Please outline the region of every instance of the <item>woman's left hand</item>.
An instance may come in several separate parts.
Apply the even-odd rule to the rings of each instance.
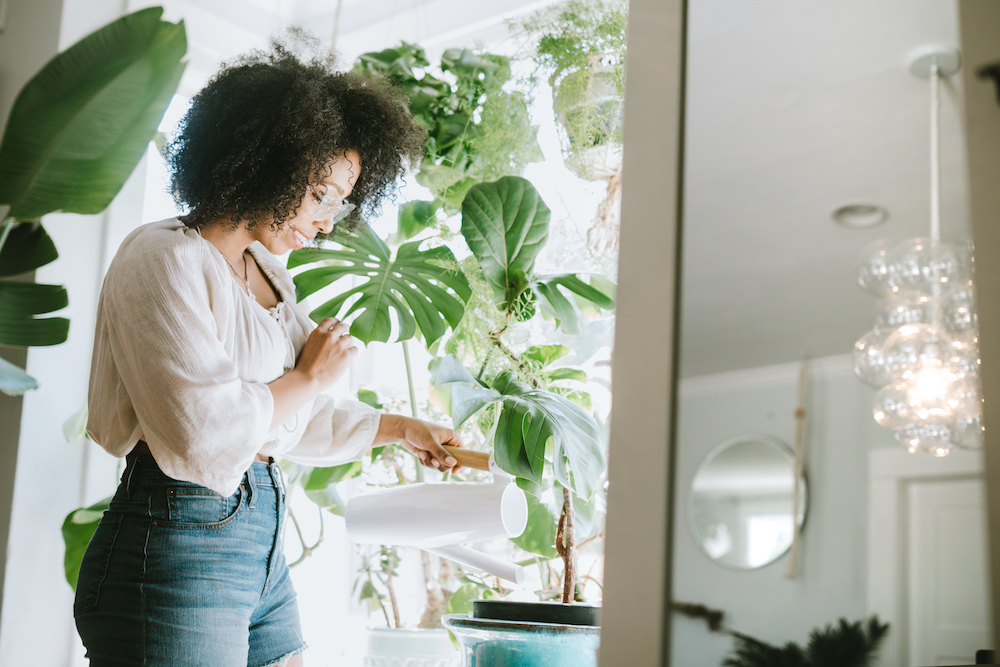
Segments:
[[[441,445],[463,447],[460,436],[451,429],[414,418],[387,414],[382,416],[374,444],[378,445],[393,442],[399,442],[420,460],[423,465],[443,471],[457,472],[461,470],[456,461]]]

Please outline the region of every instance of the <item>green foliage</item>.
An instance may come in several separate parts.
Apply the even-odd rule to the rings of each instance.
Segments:
[[[504,310],[511,310],[519,297],[528,286],[528,278],[533,270],[536,257],[547,240],[550,210],[530,182],[520,177],[505,177],[495,182],[479,184],[470,189],[462,204],[462,234],[479,263],[486,281],[492,286],[496,300],[502,304]]]
[[[437,375],[437,386],[452,383],[452,401],[453,417],[458,425],[487,405],[500,402],[501,408],[494,438],[494,455],[498,466],[513,476],[541,484],[547,446],[552,446],[552,469],[557,481],[584,498],[590,498],[604,469],[604,458],[600,431],[593,416],[563,396],[520,382],[509,372],[500,373],[487,388],[473,377],[455,357],[449,357],[443,361]],[[568,478],[566,473],[567,465],[573,474]]]
[[[70,586],[75,590],[83,557],[90,540],[94,534],[104,511],[108,509],[111,498],[106,498],[86,508],[75,510],[69,513],[63,523],[61,530],[65,546],[64,563],[65,577]]]
[[[523,550],[550,559],[558,557],[555,546],[558,518],[553,514],[549,507],[538,498],[531,494],[526,494],[528,502],[528,518],[526,527],[521,536],[510,539],[517,546]]]
[[[306,248],[292,252],[288,264],[289,268],[319,262],[324,264],[294,276],[298,301],[341,278],[354,275],[365,281],[316,307],[310,315],[316,322],[328,317],[345,318],[360,310],[360,314],[351,325],[350,333],[363,342],[388,341],[392,327],[389,311],[394,310],[399,323],[399,342],[414,337],[419,331],[428,345],[439,339],[449,327],[455,328],[464,316],[464,302],[470,297],[470,289],[450,250],[442,246],[420,251],[418,241],[400,246],[394,259],[387,245],[365,224],[349,234],[339,231],[334,240],[341,245],[341,249]],[[348,306],[348,302],[354,294],[359,297]]]
[[[572,335],[579,335],[582,331],[580,322],[583,318],[581,305],[592,304],[598,310],[613,310],[615,301],[612,296],[603,290],[609,288],[599,281],[589,284],[575,274],[561,274],[540,279],[532,284],[532,288],[544,304],[549,308],[556,320],[558,328]],[[564,288],[575,301],[582,302],[575,305],[560,288]]]
[[[867,667],[874,662],[879,647],[889,632],[889,625],[881,623],[874,615],[865,621],[850,623],[842,617],[837,624],[815,629],[811,632],[809,642],[805,649],[791,642],[782,647],[776,647],[749,636],[733,632],[735,644],[733,651],[723,662],[723,667]]]
[[[565,130],[568,144],[564,146],[564,154],[571,159],[577,152],[609,140],[621,146],[621,118],[623,102],[627,23],[627,3],[623,0],[570,0],[555,7],[538,12],[518,26],[519,32],[538,38],[534,60],[538,72],[546,75],[554,93],[554,112]]]
[[[399,243],[407,241],[434,224],[436,220],[436,213],[441,207],[441,200],[428,201],[416,200],[404,204],[400,207],[397,220],[397,233],[390,240]]]
[[[12,225],[6,241],[0,250],[0,277],[12,276],[32,271],[53,261],[58,258],[58,253],[53,242],[40,223],[35,222]]]
[[[162,8],[154,7],[127,15],[90,34],[49,61],[20,91],[12,107],[0,146],[0,205],[8,207],[0,220],[0,277],[26,273],[57,259],[55,246],[37,221],[39,217],[55,211],[91,214],[102,212],[115,197],[143,155],[177,87],[184,68],[181,58],[187,49],[184,25],[161,21]],[[61,317],[36,318],[65,307],[69,302],[64,287],[5,281],[0,284],[0,344],[16,346],[56,345],[68,337],[69,321]],[[17,396],[36,386],[34,379],[5,361],[0,364],[0,391]]]
[[[417,177],[418,182],[429,188],[448,210],[457,210],[468,189],[476,182],[521,173],[525,165],[543,158],[536,140],[537,129],[531,123],[524,92],[512,89],[509,58],[469,49],[448,49],[443,55],[439,66],[432,72],[423,50],[419,46],[403,42],[399,46],[379,52],[362,54],[354,66],[357,70],[383,73],[396,82],[408,97],[410,113],[427,129],[429,139]]]
[[[90,34],[47,63],[22,89],[12,108],[0,148],[0,204],[10,204],[9,216],[18,220],[33,220],[55,210],[93,215],[105,209],[124,184],[145,151],[175,91],[185,66],[181,59],[187,49],[184,25],[161,21],[162,8],[154,7],[125,16]]]

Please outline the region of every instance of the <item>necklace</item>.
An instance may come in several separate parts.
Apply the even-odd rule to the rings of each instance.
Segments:
[[[251,298],[256,299],[250,288],[250,284],[248,278],[248,266],[246,258],[244,253],[243,257],[244,261],[244,276],[241,278],[232,263],[223,254],[223,258],[230,267],[235,277],[239,280],[244,283],[247,295]]]

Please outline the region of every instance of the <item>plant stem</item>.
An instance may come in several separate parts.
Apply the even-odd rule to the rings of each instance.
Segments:
[[[419,418],[415,390],[407,341],[402,341],[402,345],[407,382],[412,416],[417,419]],[[422,465],[418,458],[416,464],[416,481],[419,483],[424,481],[424,473]]]
[[[521,370],[525,377],[535,388],[540,388],[540,384],[535,377],[534,379],[532,370],[511,350],[504,344],[500,338],[502,331],[490,335],[490,338],[496,347],[498,347],[510,360],[516,364],[519,370]]]
[[[320,524],[320,532],[316,542],[313,546],[308,546],[305,541],[299,524],[292,508],[288,505],[288,514],[291,519],[302,548],[302,552],[297,560],[289,564],[289,568],[295,567],[311,555],[313,551],[319,547],[324,540],[324,528],[325,526],[322,507],[317,506],[319,510]]]
[[[388,566],[386,570],[386,587],[388,591],[392,608],[396,628],[401,627],[401,620],[396,596],[392,582],[393,576],[392,571],[396,560],[395,556],[396,552],[394,547],[390,547],[388,551]]]
[[[379,594],[376,593],[374,594],[374,598],[378,604],[381,611],[382,611],[385,618],[387,628],[391,628],[392,626],[387,612]],[[377,591],[374,582],[372,573],[369,570],[369,582],[371,583],[373,591]]]
[[[563,487],[563,495],[564,501],[562,511],[559,520],[555,544],[557,551],[564,561],[562,603],[571,603],[575,597],[575,585],[576,581],[575,564],[574,524],[574,512],[571,492],[567,487]]]

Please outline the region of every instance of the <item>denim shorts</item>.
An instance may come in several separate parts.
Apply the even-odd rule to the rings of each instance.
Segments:
[[[254,462],[236,493],[226,498],[200,485],[171,479],[162,473],[148,452],[130,454],[117,493],[103,517],[87,549],[81,566],[73,612],[92,667],[120,666],[163,666],[262,667],[279,664],[304,650],[295,593],[279,540],[285,511],[285,494],[281,471],[276,463]]]

